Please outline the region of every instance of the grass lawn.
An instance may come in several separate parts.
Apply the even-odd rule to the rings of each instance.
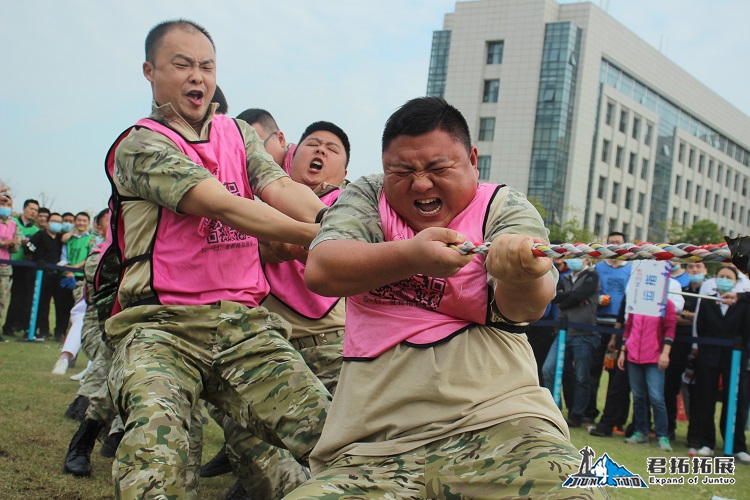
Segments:
[[[111,460],[100,457],[97,446],[92,457],[94,472],[92,479],[79,479],[62,473],[63,460],[69,442],[79,423],[65,419],[62,414],[74,397],[78,384],[67,377],[53,376],[50,372],[59,354],[59,346],[55,342],[29,343],[12,341],[0,344],[0,461],[0,499],[56,499],[65,500],[114,498],[111,482]],[[667,454],[659,451],[654,441],[649,446],[624,444],[622,437],[602,438],[590,437],[583,428],[571,430],[573,443],[579,448],[589,445],[596,453],[595,459],[606,453],[616,462],[647,481],[646,458],[652,456],[687,456],[685,444],[686,423],[680,421],[673,453]],[[608,488],[611,498],[639,498],[680,500],[699,499],[708,500],[713,495],[735,499],[750,499],[750,466],[737,465],[734,485],[654,486],[641,490]],[[202,481],[200,498],[221,499],[234,480],[228,475]],[[219,428],[212,420],[204,432],[204,460],[212,458],[223,441]],[[77,368],[69,370],[68,376],[80,371],[86,364],[85,356],[80,355]],[[607,386],[605,374],[600,397],[600,410],[603,405],[603,391]]]

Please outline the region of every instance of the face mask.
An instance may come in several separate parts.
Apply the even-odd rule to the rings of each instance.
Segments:
[[[688,275],[690,283],[698,283],[702,282],[705,278],[705,273],[701,273],[699,274],[692,274]]]
[[[572,259],[568,259],[566,262],[571,271],[576,272],[581,271],[583,268],[583,260],[581,259],[574,258]]]
[[[672,271],[675,271],[679,269],[680,268],[680,264],[678,263],[673,263],[672,266]]]
[[[735,284],[731,279],[725,278],[717,278],[716,280],[717,290],[721,293],[726,293],[730,291],[734,288]]]
[[[3,206],[5,207],[0,207],[0,218],[5,218],[10,216],[12,211],[13,210],[9,207],[7,207]]]
[[[74,230],[74,226],[73,224],[68,222],[64,222],[63,224],[62,222],[61,228],[62,232],[71,232]]]
[[[59,233],[62,229],[62,223],[56,222],[50,222],[49,225],[49,231],[53,233]]]

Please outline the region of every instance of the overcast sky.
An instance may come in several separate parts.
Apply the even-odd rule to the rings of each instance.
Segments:
[[[454,11],[454,0],[343,0],[310,2],[305,0],[259,1],[130,0],[126,1],[41,0],[29,1],[0,0],[0,45],[4,53],[0,98],[0,178],[12,187],[17,207],[29,196],[44,200],[56,211],[97,211],[105,206],[109,188],[103,173],[103,158],[116,135],[150,111],[150,87],[142,76],[143,42],[148,29],[162,20],[184,16],[207,27],[217,46],[217,80],[227,96],[232,117],[250,106],[268,109],[290,139],[296,142],[307,124],[321,119],[335,122],[348,132],[352,145],[349,179],[380,170],[380,138],[385,120],[402,102],[425,93],[432,32],[442,28],[443,14]],[[747,21],[750,17],[750,1],[740,0],[597,0],[611,15],[746,114],[750,115],[750,70],[746,60],[750,49]]]

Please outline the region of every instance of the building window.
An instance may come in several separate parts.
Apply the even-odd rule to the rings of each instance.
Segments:
[[[632,175],[634,175],[637,161],[637,157],[635,153],[630,153],[629,160],[628,173]]]
[[[615,108],[615,104],[613,102],[609,101],[608,100],[606,107],[606,112],[605,121],[606,125],[611,126],[613,125]]]
[[[632,206],[632,201],[633,189],[629,187],[627,189],[626,187],[625,204],[625,209],[626,209],[630,210]]]
[[[594,231],[596,235],[601,235],[602,233],[602,214],[596,213],[595,216],[594,227]]]
[[[644,213],[645,205],[645,194],[639,192],[638,197],[637,213],[642,214]]]
[[[685,148],[685,144],[682,142],[679,143],[678,156],[678,162],[684,164]]]
[[[491,118],[480,118],[479,141],[494,141],[495,118],[493,117]]]
[[[689,168],[694,168],[695,166],[695,150],[694,148],[690,148],[689,152],[689,156],[688,163]]]
[[[606,185],[607,179],[603,176],[599,176],[598,194],[598,198],[600,199],[604,199],[606,195]]]
[[[616,154],[615,165],[618,169],[622,167],[623,157],[623,149],[621,146],[617,146]]]
[[[707,189],[705,194],[704,207],[705,208],[709,208],[711,197],[711,191]]]
[[[691,198],[692,186],[692,181],[690,180],[686,180],[686,182],[685,187],[686,185],[685,192],[685,198],[689,200]]]
[[[648,175],[649,161],[646,157],[642,161],[642,165],[640,177],[641,179],[646,180],[648,179]]]
[[[723,216],[727,216],[728,206],[728,202],[727,198],[725,198],[723,199],[722,208],[722,214]]]
[[[709,178],[713,177],[714,173],[714,160],[712,159],[710,159],[708,165],[708,176]]]
[[[713,211],[718,213],[719,209],[719,194],[715,194],[714,197],[714,202]]]
[[[677,207],[673,207],[672,214],[672,221],[676,223],[677,222],[678,214],[678,209]]]
[[[614,218],[609,218],[609,233],[617,231],[616,223],[616,219]]]
[[[720,183],[722,179],[723,173],[723,164],[719,163],[717,166],[717,172],[716,181]]]
[[[739,220],[740,224],[744,223],[744,215],[745,211],[744,207],[741,206],[739,212]]]
[[[644,139],[644,143],[650,146],[651,144],[653,133],[653,124],[647,122],[646,129],[646,133]]]
[[[628,234],[630,230],[629,223],[625,223],[625,221],[622,226],[621,232],[625,235],[627,235]]]
[[[479,180],[487,180],[489,179],[491,163],[491,156],[478,156],[478,164]]]
[[[602,149],[601,160],[606,163],[608,163],[609,159],[610,149],[610,141],[606,139],[603,139],[602,145]]]
[[[556,94],[556,90],[554,89],[545,89],[543,92],[542,97],[542,101],[545,102],[554,102],[555,100]]]
[[[742,193],[741,191],[742,196],[747,196],[747,188],[748,180],[745,176],[745,178],[743,178],[742,187]]]
[[[499,86],[499,79],[493,79],[484,81],[483,102],[498,102]]]
[[[640,240],[642,236],[643,232],[643,228],[640,226],[636,226],[635,236],[634,234],[635,241],[636,240]]]
[[[450,48],[451,30],[445,30],[443,31],[437,31],[433,32],[433,37],[426,95],[443,97],[447,75],[448,60]]]
[[[617,204],[619,200],[619,192],[620,184],[617,182],[613,182],[612,189],[611,203]]]
[[[733,189],[735,192],[739,192],[739,183],[740,177],[739,173],[735,173],[734,180],[734,184]]]
[[[503,41],[487,41],[487,64],[500,64],[502,63],[504,43]]]
[[[695,202],[696,204],[700,204],[700,201],[702,189],[701,187],[702,186],[696,185],[695,198]]]
[[[623,133],[626,133],[628,124],[628,112],[626,109],[622,109],[620,115],[619,131]]]
[[[705,167],[706,159],[705,155],[701,154],[700,153],[699,159],[698,172],[702,174],[704,171]]]
[[[733,173],[728,166],[727,168],[725,180],[725,186],[728,187],[730,186]]]
[[[682,177],[678,174],[675,178],[675,187],[674,194],[677,195],[680,193],[682,184]]]
[[[640,139],[639,138],[640,132],[640,122],[641,124],[640,118],[636,117],[635,115],[633,119],[632,132],[632,138],[636,140]]]
[[[699,216],[694,215],[693,218],[692,223],[694,224],[699,220],[698,217]]]
[[[687,211],[683,211],[682,224],[683,226],[687,226],[688,225],[689,215]]]
[[[731,207],[731,213],[730,218],[734,220],[736,217],[736,206],[737,206],[736,202],[732,202]]]

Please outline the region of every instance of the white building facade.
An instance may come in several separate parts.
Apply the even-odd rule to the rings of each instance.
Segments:
[[[483,180],[506,183],[540,201],[548,212],[548,222],[561,222],[576,218],[603,240],[610,231],[622,231],[629,240],[663,241],[666,221],[688,226],[701,219],[713,220],[725,235],[750,234],[750,119],[592,3],[557,4],[554,0],[479,0],[456,3],[455,12],[445,15],[443,29],[434,33],[426,95],[440,95],[464,113],[479,151],[480,176]]]

